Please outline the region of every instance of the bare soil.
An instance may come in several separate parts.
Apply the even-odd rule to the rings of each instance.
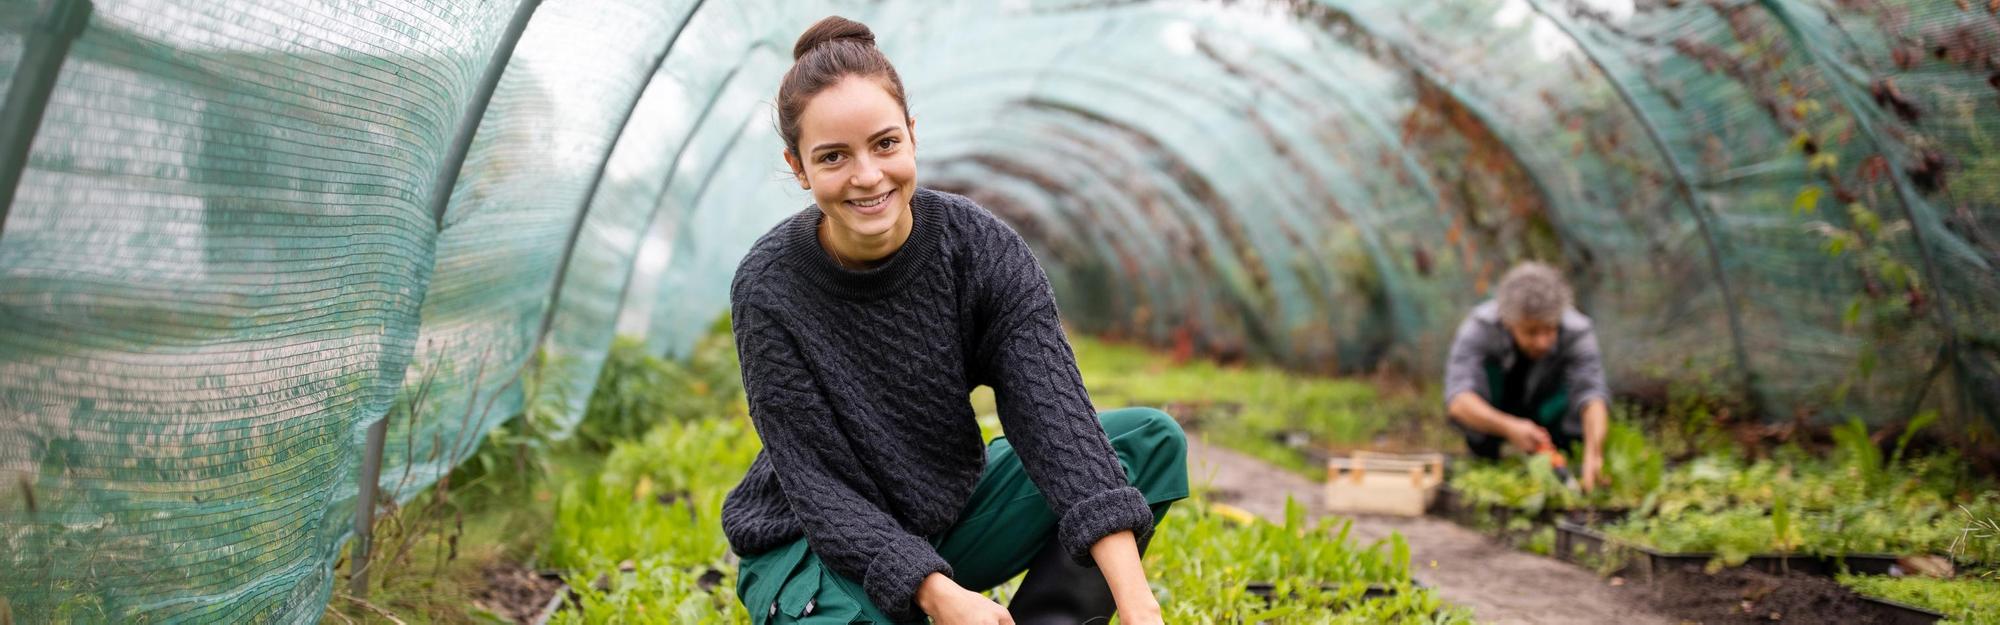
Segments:
[[[558,579],[546,578],[514,562],[502,560],[491,565],[484,570],[485,585],[474,597],[475,605],[524,625],[532,624],[557,593],[564,591],[565,585]]]
[[[1825,577],[1797,573],[1774,575],[1751,569],[1726,569],[1710,575],[1699,568],[1691,567],[1671,574],[1651,585],[1630,587],[1630,592],[1656,608],[1686,620],[1710,625],[1788,623],[1840,623],[1854,625],[1881,623],[1854,592]]]

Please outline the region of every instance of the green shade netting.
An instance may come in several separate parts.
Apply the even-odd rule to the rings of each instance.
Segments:
[[[810,201],[784,171],[770,105],[797,32],[831,12],[868,22],[902,73],[916,117],[922,183],[970,195],[1020,229],[1040,255],[1077,330],[1332,373],[1387,369],[1434,377],[1457,322],[1514,261],[1536,258],[1561,265],[1599,326],[1615,388],[1640,397],[1684,386],[1736,395],[1762,415],[1889,420],[1936,407],[1962,430],[2000,418],[2000,241],[2000,22],[1979,2],[1505,0],[1415,2],[671,2],[547,0],[510,50],[504,36],[519,4],[463,1],[101,2],[56,66],[22,67],[52,40],[42,23],[75,0],[0,1],[0,66],[10,97],[0,125],[22,118],[16,75],[55,72],[41,120],[20,127],[28,156],[0,231],[0,594],[23,621],[316,621],[333,588],[333,565],[350,531],[366,429],[388,420],[381,489],[405,502],[472,453],[486,432],[536,402],[534,428],[561,437],[576,426],[614,336],[640,336],[655,353],[684,351],[727,306],[729,277],[752,240]],[[476,131],[461,163],[451,155],[462,128]],[[505,70],[487,99],[480,82],[494,62]]]

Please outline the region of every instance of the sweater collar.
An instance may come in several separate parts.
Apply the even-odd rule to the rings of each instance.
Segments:
[[[904,244],[883,263],[865,270],[853,270],[838,264],[819,243],[818,230],[824,215],[817,205],[810,205],[788,221],[785,250],[787,259],[807,280],[837,296],[850,299],[872,299],[892,292],[901,286],[935,254],[943,227],[943,198],[930,189],[918,188],[911,199],[912,229]]]

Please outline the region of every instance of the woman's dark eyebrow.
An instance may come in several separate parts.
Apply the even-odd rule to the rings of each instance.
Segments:
[[[815,145],[808,153],[817,153],[824,150],[834,148],[843,148],[848,147],[847,144],[839,142],[832,142]],[[870,141],[887,134],[900,128],[898,124],[881,129],[869,136]]]

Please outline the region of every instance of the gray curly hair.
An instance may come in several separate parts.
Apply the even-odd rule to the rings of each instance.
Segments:
[[[1508,322],[1531,320],[1559,323],[1563,314],[1572,304],[1572,292],[1558,271],[1544,263],[1529,261],[1515,265],[1501,279],[1495,295],[1501,319]]]

